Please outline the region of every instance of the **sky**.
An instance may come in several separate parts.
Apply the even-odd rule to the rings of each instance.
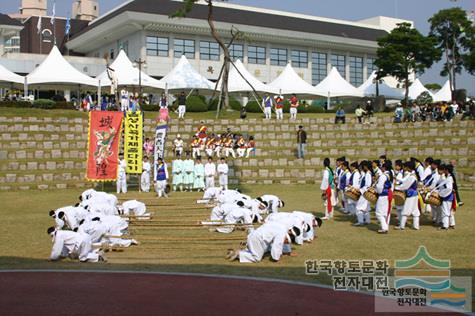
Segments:
[[[306,14],[330,18],[349,20],[357,20],[380,15],[400,18],[414,21],[416,28],[424,34],[428,34],[429,28],[428,19],[441,9],[457,6],[461,7],[465,10],[475,11],[475,0],[230,0],[231,3]],[[421,78],[423,83],[438,83],[442,85],[446,79],[440,76],[441,62],[428,70]],[[465,73],[458,80],[458,87],[467,89],[471,94],[475,94],[475,77]],[[20,0],[0,0],[0,12],[5,13],[17,12],[21,2]],[[73,0],[56,0],[56,12],[58,16],[65,16],[70,14]],[[98,0],[101,14],[105,13],[116,6],[125,2],[125,0]],[[53,0],[49,0],[49,14],[51,14]]]

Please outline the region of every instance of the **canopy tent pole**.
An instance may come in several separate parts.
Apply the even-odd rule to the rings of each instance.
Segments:
[[[331,108],[331,94],[329,90],[327,98],[327,110],[330,110]]]
[[[27,100],[28,100],[28,85],[27,78],[25,75],[24,82],[24,99]]]
[[[101,101],[101,80],[99,80],[98,84],[97,99],[97,105],[99,105],[100,106],[102,102]]]

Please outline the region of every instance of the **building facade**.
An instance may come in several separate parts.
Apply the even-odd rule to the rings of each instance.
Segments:
[[[0,13],[0,57],[8,53],[16,52],[20,52],[20,32],[23,27],[21,22],[11,18],[7,15]]]

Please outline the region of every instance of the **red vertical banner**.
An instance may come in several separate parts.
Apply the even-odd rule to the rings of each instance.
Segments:
[[[99,111],[90,111],[89,116],[88,147],[88,155],[86,177],[87,181],[113,181],[117,179],[117,172],[119,148],[123,116],[123,112]]]

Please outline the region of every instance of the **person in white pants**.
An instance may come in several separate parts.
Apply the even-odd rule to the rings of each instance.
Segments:
[[[402,181],[405,177],[405,173],[403,169],[403,162],[400,160],[396,160],[395,165],[395,171],[396,175],[395,184],[397,186],[403,183],[402,182]],[[402,217],[402,211],[404,207],[403,205],[395,205],[398,222],[398,226],[400,226],[400,224]]]
[[[186,96],[184,91],[182,91],[178,97],[178,118],[183,120],[186,112]]]
[[[282,120],[283,118],[283,117],[284,97],[281,95],[277,95],[279,96],[274,96],[275,105],[275,109],[277,118],[277,120]]]
[[[441,225],[439,229],[447,230],[449,228],[455,228],[455,218],[453,210],[454,208],[454,201],[455,197],[454,192],[454,188],[453,184],[454,182],[452,174],[453,174],[453,167],[450,165],[440,165],[439,171],[442,176],[442,180],[437,186],[435,190],[437,191],[442,199],[442,204],[440,208]]]
[[[404,163],[404,169],[407,174],[407,176],[403,179],[401,184],[395,187],[396,190],[405,191],[406,195],[406,199],[403,207],[401,221],[399,226],[395,227],[395,229],[400,230],[404,230],[408,217],[411,216],[413,217],[413,227],[415,230],[419,230],[419,223],[420,211],[418,205],[418,194],[417,187],[418,183],[417,178],[415,172],[415,164],[412,160],[408,162]]]
[[[293,94],[289,101],[290,101],[290,118],[291,120],[295,120],[297,118],[297,114],[298,110],[297,110],[299,106],[299,101],[296,95],[297,94]]]
[[[122,153],[119,156],[118,168],[117,181],[117,194],[123,193],[127,193],[127,186],[126,171],[127,165]]]
[[[48,235],[52,236],[53,245],[50,257],[50,261],[57,261],[63,258],[69,257],[73,259],[78,259],[82,262],[92,262],[105,261],[106,259],[100,251],[93,251],[91,239],[89,235],[71,231],[61,231],[57,230],[53,227],[49,227],[47,231]]]
[[[122,206],[119,207],[120,212],[125,215],[146,216],[149,215],[146,211],[146,205],[142,202],[135,200],[130,200],[122,203]]]
[[[387,234],[389,228],[390,210],[391,212],[389,197],[393,198],[392,197],[392,188],[393,178],[391,165],[390,161],[386,161],[382,167],[382,174],[378,178],[376,184],[375,189],[378,194],[378,197],[375,208],[376,210],[376,217],[380,224],[380,228],[377,233],[383,234]]]
[[[206,189],[210,188],[215,187],[216,166],[216,165],[211,157],[210,158],[209,156],[208,161],[205,165],[205,187]]]
[[[272,116],[272,111],[273,103],[272,98],[268,95],[270,94],[266,93],[262,101],[262,106],[264,109],[265,119],[270,120]]]
[[[350,166],[351,175],[349,176],[349,180],[348,185],[356,189],[360,189],[360,173],[358,169],[358,162],[352,162]],[[356,207],[357,201],[356,201],[352,199],[347,199],[347,209],[350,215],[356,216]]]
[[[168,197],[166,190],[167,182],[169,177],[167,165],[161,158],[158,158],[157,163],[157,173],[155,181],[155,186],[157,194],[159,198],[163,197]]]
[[[151,169],[151,165],[149,161],[147,156],[145,156],[143,160],[142,170],[143,169],[141,176],[141,188],[142,192],[149,192],[150,190],[150,185]]]
[[[227,190],[228,188],[228,176],[229,168],[226,162],[225,158],[221,158],[220,162],[217,167],[217,171],[219,175],[219,183],[220,187],[224,190]]]
[[[360,182],[359,184],[361,195],[356,205],[356,211],[357,221],[353,226],[357,226],[368,225],[370,222],[370,204],[368,200],[364,197],[364,193],[371,187],[372,183],[372,176],[370,171],[371,165],[370,161],[362,161],[360,165],[361,173]]]

